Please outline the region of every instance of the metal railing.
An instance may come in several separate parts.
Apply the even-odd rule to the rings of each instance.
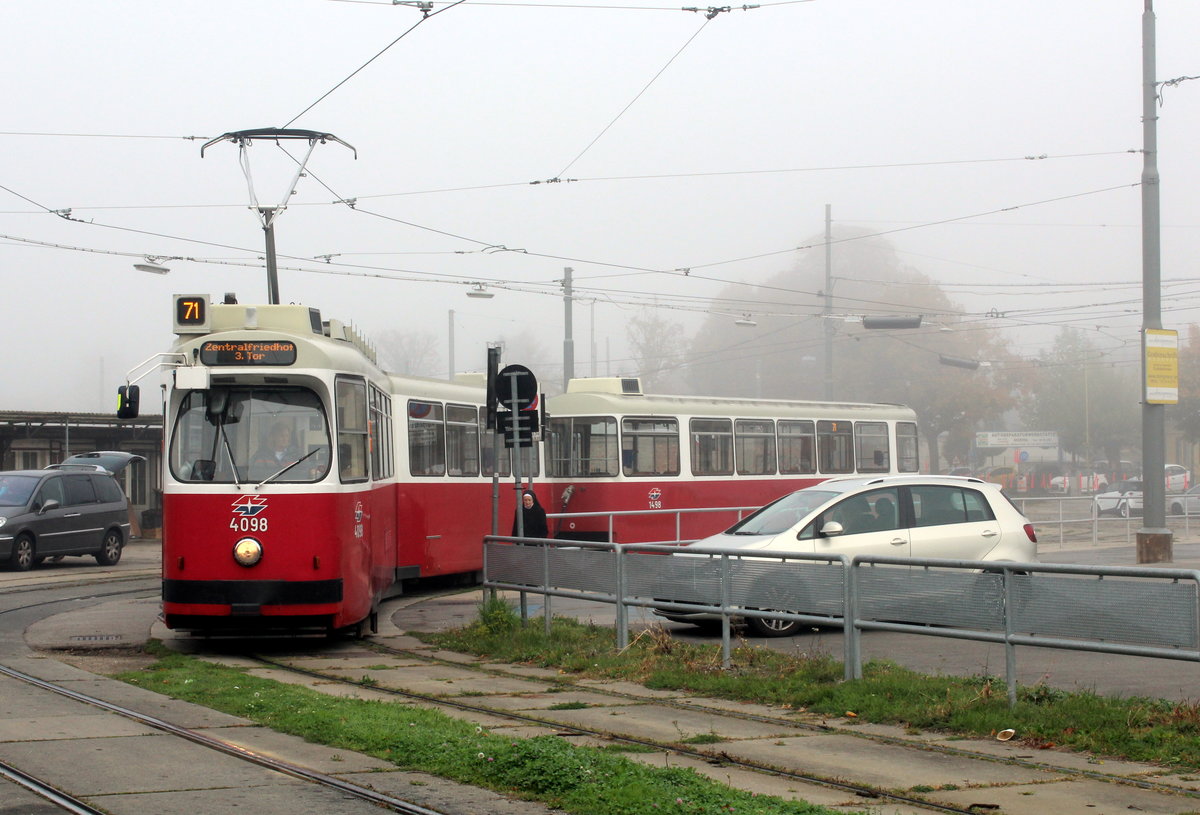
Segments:
[[[585,519],[606,518],[608,541],[614,541],[616,533],[616,519],[636,517],[641,518],[674,517],[675,534],[674,541],[682,541],[682,520],[684,516],[720,513],[734,513],[739,521],[747,514],[759,510],[760,506],[733,507],[678,508],[674,509],[579,512],[547,513],[547,520]],[[565,538],[575,530],[566,530],[559,535]],[[718,529],[713,532],[722,531]]]
[[[1034,497],[1011,496],[1013,502],[1032,523],[1037,531],[1040,543],[1047,544],[1056,537],[1059,547],[1072,543],[1090,543],[1095,546],[1120,542],[1130,544],[1135,541],[1137,531],[1142,525],[1140,509],[1128,518],[1115,515],[1100,516],[1095,510],[1095,505],[1091,496],[1064,496]],[[1179,501],[1179,494],[1168,494],[1167,499],[1168,521],[1176,535],[1176,539],[1191,539],[1193,534],[1188,514],[1170,513],[1171,503]]]
[[[731,664],[731,627],[735,618],[751,617],[838,626],[844,633],[844,677],[862,678],[860,632],[876,630],[1003,644],[1006,650],[1006,676],[1010,705],[1016,702],[1016,645],[1200,662],[1200,571],[1193,570],[829,555],[795,552],[747,553],[739,549],[711,549],[702,554],[683,551],[676,545],[591,543],[488,536],[484,541],[484,587],[521,592],[522,619],[528,618],[524,594],[542,594],[545,631],[550,634],[553,597],[566,597],[614,605],[617,649],[629,644],[629,609],[639,607],[678,615],[699,614],[721,624],[724,665]]]
[[[1093,546],[1122,542],[1131,545],[1141,524],[1140,514],[1129,517],[1100,516],[1095,513],[1091,496],[1062,496],[1043,497],[1012,496],[1012,500],[1019,510],[1028,517],[1038,532],[1039,542],[1047,545],[1055,541],[1060,548],[1069,543],[1089,543]],[[638,517],[674,516],[675,541],[682,540],[682,521],[684,516],[733,512],[738,520],[761,507],[736,507],[552,513],[547,513],[547,520],[606,519],[604,526],[608,541],[615,541],[619,528],[616,520]],[[1167,496],[1169,520],[1177,540],[1193,538],[1189,514],[1170,514],[1171,499],[1178,499],[1178,493]],[[574,530],[567,529],[559,533],[559,537],[568,537]],[[1200,514],[1196,534],[1200,536]]]

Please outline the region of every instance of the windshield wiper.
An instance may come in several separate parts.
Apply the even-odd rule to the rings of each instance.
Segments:
[[[224,443],[225,450],[229,459],[235,485],[240,489],[241,485],[236,461],[227,435],[225,431],[223,416],[218,425],[218,430],[221,438]]]
[[[311,457],[324,448],[322,447],[316,447],[308,453],[300,458],[286,465],[282,468],[254,486],[256,490],[262,486],[272,481],[279,476]]]

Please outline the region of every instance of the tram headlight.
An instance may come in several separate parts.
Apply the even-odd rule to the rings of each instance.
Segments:
[[[255,565],[261,560],[263,551],[262,546],[257,540],[248,537],[238,540],[233,549],[233,557],[238,564],[245,567],[250,567]]]

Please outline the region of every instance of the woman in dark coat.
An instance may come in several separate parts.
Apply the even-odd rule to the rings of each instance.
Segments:
[[[527,538],[548,538],[548,526],[545,511],[540,504],[535,494],[531,491],[524,491],[522,495],[522,505],[518,510],[521,514],[523,521],[523,536]],[[514,521],[512,536],[519,535],[516,517]]]

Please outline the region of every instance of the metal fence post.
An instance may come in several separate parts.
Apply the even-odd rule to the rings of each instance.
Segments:
[[[624,601],[625,589],[625,568],[622,545],[613,543],[615,558],[616,615],[617,643],[618,651],[627,648],[629,643],[628,618],[628,609]]]
[[[550,561],[549,556],[551,549],[550,544],[542,543],[543,557],[543,603],[544,633],[548,638],[551,633],[552,614],[551,599],[551,594],[549,593],[550,573]]]
[[[1006,565],[1002,571],[1002,595],[1004,599],[1003,610],[1005,637],[1005,656],[1007,692],[1010,709],[1015,708],[1017,701],[1016,672],[1016,657],[1015,646],[1011,640],[1014,633],[1013,612],[1012,579],[1013,573]]]
[[[729,611],[730,599],[730,589],[729,556],[722,554],[721,561],[720,601],[722,612],[722,668],[728,670],[732,665],[731,650],[731,619]]]
[[[843,570],[843,581],[844,603],[843,614],[844,658],[844,680],[862,679],[860,632],[856,624],[858,617],[858,601],[857,580],[858,568],[857,561],[843,558],[841,563]]]

